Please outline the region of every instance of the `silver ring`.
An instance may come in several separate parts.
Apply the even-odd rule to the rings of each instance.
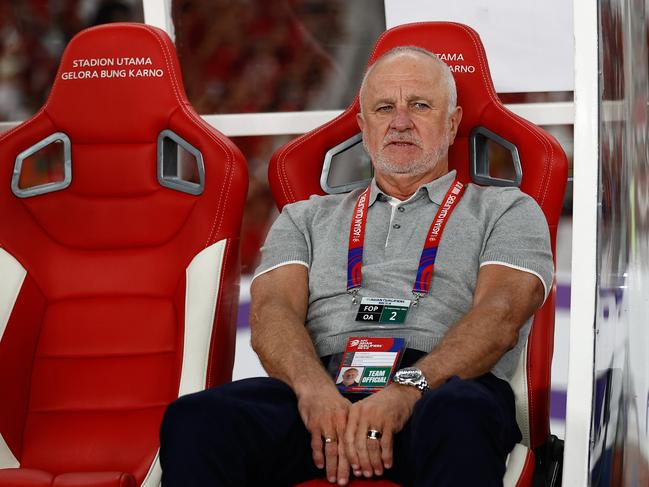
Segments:
[[[324,443],[327,444],[333,443],[337,441],[335,438],[329,437],[324,437]]]
[[[369,439],[376,440],[380,440],[382,436],[382,434],[380,431],[372,429],[369,429],[367,433],[367,438]]]

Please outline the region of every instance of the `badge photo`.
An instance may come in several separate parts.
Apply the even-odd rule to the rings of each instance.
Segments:
[[[374,393],[387,385],[398,366],[405,346],[405,339],[398,337],[350,337],[334,377],[337,387],[343,392]]]

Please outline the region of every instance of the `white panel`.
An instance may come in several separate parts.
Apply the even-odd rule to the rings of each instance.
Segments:
[[[323,110],[321,111],[289,112],[269,113],[241,114],[205,115],[201,117],[227,136],[264,135],[302,134],[318,127],[328,122],[340,114],[343,110]]]
[[[6,327],[14,305],[19,293],[26,275],[26,271],[16,259],[0,247],[0,341]]]
[[[179,392],[179,396],[205,389],[206,376],[214,317],[224,256],[227,240],[225,239],[211,245],[195,256],[186,270],[185,326],[182,371]]]
[[[0,434],[0,469],[11,468],[19,468],[20,464],[11,451],[2,436]]]
[[[530,103],[508,104],[505,105],[508,109],[525,119],[539,126],[554,125],[569,125],[574,123],[574,102],[548,102],[546,103]]]
[[[238,380],[251,377],[262,377],[267,375],[256,353],[252,348],[251,343],[251,331],[249,326],[237,328],[235,358],[233,372],[233,380]],[[251,298],[250,292],[251,276],[241,276],[240,288],[239,309],[239,316],[248,316],[248,312]]]
[[[522,473],[529,449],[521,444],[517,444],[507,458],[505,475],[503,479],[503,487],[516,487]]]
[[[573,46],[572,2],[564,0],[547,0],[540,2],[533,0],[503,0],[488,2],[484,0],[457,0],[444,2],[425,0],[385,0],[386,22],[387,29],[403,23],[426,21],[454,21],[469,25],[479,33],[486,50],[492,75],[497,92],[573,91]]]
[[[598,142],[599,116],[598,112],[599,94],[598,69],[598,20],[597,3],[589,0],[575,0],[575,114],[574,139],[573,224],[571,312],[568,388],[566,418],[566,435],[563,470],[563,485],[574,487],[588,486],[590,442],[592,411],[594,351],[594,325],[596,304],[597,264],[597,211],[599,150]]]
[[[4,250],[0,248],[0,340],[1,340],[7,325],[10,316],[23,283],[27,272],[17,260]],[[15,457],[0,434],[0,468],[14,468],[19,466],[19,462]]]
[[[253,377],[264,377],[268,375],[261,363],[256,352],[252,349],[251,342],[251,332],[249,327],[244,328],[238,328],[236,336],[236,345],[235,358],[233,370],[233,381]],[[239,312],[241,313],[241,308]]]
[[[159,449],[155,457],[153,462],[141,486],[142,487],[160,487],[161,481],[162,471],[159,458]]]
[[[518,363],[511,380],[509,382],[515,395],[516,415],[516,419],[522,434],[522,443],[527,446],[530,446],[529,418],[529,402],[527,382],[527,339]]]
[[[144,23],[163,29],[173,41],[175,36],[173,22],[171,16],[171,0],[142,0],[144,19]]]

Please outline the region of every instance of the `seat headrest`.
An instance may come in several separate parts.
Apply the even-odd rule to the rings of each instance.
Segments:
[[[0,208],[21,221],[38,221],[38,235],[71,248],[82,249],[127,249],[159,245],[190,234],[202,235],[201,244],[209,245],[226,237],[238,237],[240,227],[240,210],[245,200],[247,184],[247,167],[244,156],[230,141],[196,114],[184,94],[179,66],[172,42],[162,30],[142,24],[117,23],[90,28],[75,36],[66,48],[50,96],[41,110],[33,117],[0,137],[0,188]],[[211,215],[212,226],[205,226],[205,215]]]
[[[83,31],[73,38],[65,50],[50,95],[43,109],[59,130],[64,132],[78,143],[90,142],[99,143],[117,140],[124,142],[141,142],[150,140],[150,134],[164,128],[171,114],[182,104],[188,103],[183,89],[180,70],[171,40],[162,30],[144,24],[128,23],[115,23],[96,27]],[[137,113],[148,113],[146,121],[138,117]]]
[[[458,95],[458,104],[464,109],[459,135],[465,135],[480,122],[480,116],[486,106],[491,103],[500,104],[492,82],[485,52],[478,34],[466,25],[448,22],[422,22],[400,25],[385,32],[380,36],[370,57],[368,66],[372,65],[381,55],[398,46],[413,45],[423,48],[437,55],[450,67],[455,79]]]

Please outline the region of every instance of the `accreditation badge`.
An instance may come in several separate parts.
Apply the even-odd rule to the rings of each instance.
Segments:
[[[350,337],[340,363],[335,379],[336,385],[341,392],[365,393],[374,393],[387,385],[398,366],[405,347],[405,338],[367,337]]]
[[[410,300],[401,299],[377,298],[363,297],[356,317],[356,321],[367,322],[371,322],[381,324],[404,324],[411,302]]]

